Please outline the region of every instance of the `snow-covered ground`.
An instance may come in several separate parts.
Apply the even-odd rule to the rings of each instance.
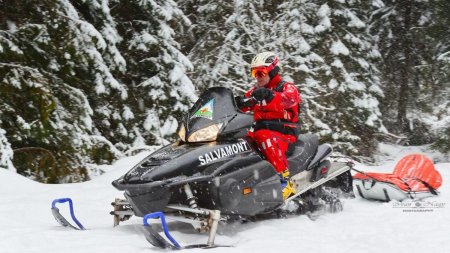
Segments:
[[[141,218],[134,217],[117,227],[112,227],[113,219],[109,213],[112,209],[110,203],[117,197],[122,197],[121,193],[111,186],[111,181],[121,176],[149,152],[144,152],[135,156],[122,159],[111,166],[104,166],[106,173],[88,182],[74,184],[48,185],[37,183],[7,170],[0,169],[0,253],[45,252],[84,252],[107,253],[121,252],[161,252],[146,241],[142,232]],[[235,246],[230,248],[217,248],[206,250],[210,252],[321,252],[327,253],[352,252],[450,252],[450,183],[450,163],[437,162],[436,167],[442,175],[444,183],[440,190],[442,195],[422,201],[439,203],[443,208],[433,208],[426,212],[404,212],[402,208],[394,208],[395,203],[372,202],[359,198],[344,200],[344,211],[336,214],[326,214],[314,221],[305,216],[300,216],[235,225],[230,225],[222,234],[217,236],[216,243]],[[442,155],[429,153],[418,147],[401,148],[381,144],[382,155],[378,156],[380,166],[368,166],[358,163],[356,169],[377,172],[390,172],[400,158],[407,154],[416,153],[424,153],[436,161],[443,161]],[[74,202],[76,216],[87,229],[86,231],[76,231],[59,226],[51,214],[51,203],[54,198],[71,197]],[[208,236],[196,233],[185,225],[172,224],[172,234],[181,245],[205,243]],[[68,217],[67,205],[60,205],[61,213]],[[196,252],[201,249],[190,250]]]

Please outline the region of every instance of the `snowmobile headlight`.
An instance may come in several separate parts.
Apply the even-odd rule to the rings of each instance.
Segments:
[[[179,128],[178,134],[179,138],[184,142],[187,140],[185,139],[186,131],[184,126],[182,123],[180,130]]]
[[[214,124],[205,128],[198,130],[191,134],[188,139],[188,142],[196,142],[215,141],[217,138],[217,136],[219,132],[221,125]]]

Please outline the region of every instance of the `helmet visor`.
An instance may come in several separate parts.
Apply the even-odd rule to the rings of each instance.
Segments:
[[[269,71],[268,71],[267,67],[263,66],[265,67],[260,67],[252,68],[251,70],[251,74],[253,78],[257,78],[266,77],[264,76],[268,75]]]

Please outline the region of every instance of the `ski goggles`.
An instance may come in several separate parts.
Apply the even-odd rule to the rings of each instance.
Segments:
[[[263,66],[265,67],[260,67],[252,68],[251,70],[251,74],[253,78],[259,78],[267,76],[269,72],[267,67]]]

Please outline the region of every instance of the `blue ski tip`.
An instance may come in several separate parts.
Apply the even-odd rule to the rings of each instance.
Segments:
[[[85,229],[81,223],[76,219],[74,212],[72,199],[68,198],[60,198],[52,201],[52,207],[51,207],[53,215],[57,222],[61,224],[62,226],[69,227],[79,230],[85,230]],[[77,228],[72,225],[60,214],[59,210],[56,206],[56,204],[61,203],[67,203],[65,202],[69,202],[70,213],[73,221],[75,222],[78,227],[79,228]]]
[[[161,220],[162,227],[166,236],[175,247],[176,249],[180,249],[182,248],[176,240],[170,235],[167,224],[165,218],[165,216],[163,212],[153,212],[155,213],[150,213],[144,216],[143,218],[143,222],[144,226],[146,226],[151,227],[149,223],[146,221],[149,219],[156,219],[160,218]]]

